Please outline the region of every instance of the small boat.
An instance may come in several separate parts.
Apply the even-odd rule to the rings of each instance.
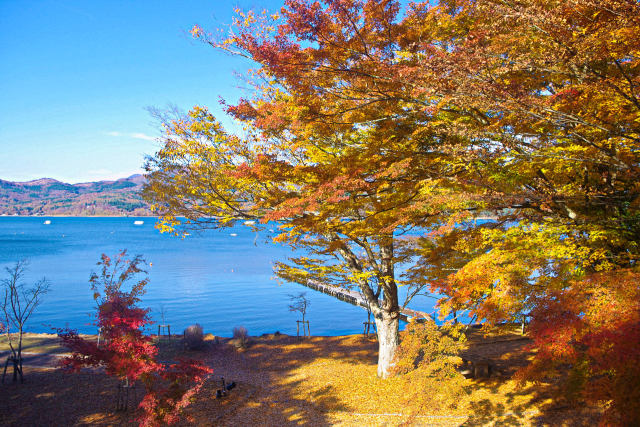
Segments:
[[[143,225],[144,223],[144,221],[140,220],[136,220],[135,222],[134,220],[134,225]]]
[[[254,225],[255,223],[255,221],[251,220],[247,220],[249,221],[245,221],[244,224],[245,225]]]
[[[51,220],[45,220],[44,223],[45,225],[49,225],[51,224]]]
[[[237,236],[237,233],[230,233],[230,236],[235,237]]]

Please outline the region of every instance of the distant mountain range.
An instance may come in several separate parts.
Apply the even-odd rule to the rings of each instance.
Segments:
[[[146,216],[151,214],[147,204],[139,195],[145,180],[144,176],[138,174],[114,181],[104,181],[73,184],[64,183],[50,178],[46,178],[25,182],[13,182],[0,180],[0,215],[49,215],[72,216]]]

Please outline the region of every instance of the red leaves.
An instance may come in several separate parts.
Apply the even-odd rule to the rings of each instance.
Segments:
[[[250,102],[243,98],[239,100],[238,105],[232,106],[226,106],[226,112],[237,119],[244,121],[257,118],[258,113],[254,107],[252,106]]]
[[[100,366],[106,358],[105,351],[97,346],[96,343],[87,340],[79,336],[76,331],[68,329],[57,329],[57,332],[62,341],[62,345],[73,351],[72,355],[66,358],[61,361],[63,368],[73,372],[77,371],[86,366]]]
[[[105,366],[107,374],[131,381],[139,380],[144,384],[147,393],[140,405],[143,412],[139,418],[140,425],[153,425],[170,424],[177,421],[182,409],[189,403],[189,399],[201,386],[206,376],[212,370],[199,361],[182,360],[177,364],[166,366],[156,361],[157,348],[153,345],[150,337],[142,334],[142,329],[151,322],[148,316],[149,310],[140,308],[134,305],[142,293],[147,282],[146,278],[133,285],[130,291],[126,292],[121,289],[122,285],[143,270],[138,265],[145,263],[139,255],[132,260],[126,259],[126,251],[122,251],[114,262],[104,254],[100,263],[103,267],[101,276],[92,273],[90,281],[98,302],[98,314],[97,325],[100,329],[103,342],[100,346],[79,336],[74,330],[59,329],[58,333],[64,345],[72,351],[72,355],[62,361],[63,366],[72,371],[76,371],[85,366]]]
[[[570,371],[566,386],[569,392],[594,402],[609,402],[605,420],[615,424],[636,425],[640,420],[640,345],[640,274],[637,270],[630,269],[592,275],[581,281],[573,283],[569,290],[553,293],[534,310],[530,333],[535,341],[535,347],[539,350],[532,365],[519,372],[523,379],[537,379],[553,371],[558,366],[569,366]]]
[[[207,376],[213,371],[200,361],[189,359],[179,359],[179,363],[163,367],[151,381],[147,380],[146,387],[147,392],[140,405],[144,412],[138,419],[140,425],[155,425],[172,424],[178,421],[181,410],[189,404],[193,396],[198,392]]]
[[[581,93],[580,91],[574,88],[567,88],[555,94],[551,97],[552,100],[556,100],[569,99],[577,98]]]

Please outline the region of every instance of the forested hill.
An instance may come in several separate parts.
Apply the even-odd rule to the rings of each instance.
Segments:
[[[0,215],[58,215],[81,216],[100,216],[151,215],[148,207],[139,194],[145,180],[141,174],[132,176],[114,181],[104,181],[73,184],[64,183],[50,178],[46,178],[25,182],[13,182],[0,180]]]

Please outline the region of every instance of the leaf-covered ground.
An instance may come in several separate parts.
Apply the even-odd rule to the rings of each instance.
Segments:
[[[60,341],[57,335],[42,333],[24,333],[22,347],[24,352],[33,353],[44,353],[61,354],[66,353],[69,351],[60,345]],[[2,335],[0,338],[0,354],[10,351],[10,347],[6,335]],[[93,340],[97,339],[97,336],[81,334],[82,338]],[[18,334],[12,334],[12,341],[14,346],[17,344]]]
[[[199,352],[185,352],[177,338],[160,342],[161,357],[167,359],[180,355],[203,358],[214,368],[214,372],[189,408],[187,413],[193,418],[182,425],[359,425],[577,425],[592,425],[597,417],[597,409],[573,408],[553,394],[553,386],[549,384],[529,385],[519,388],[510,378],[516,367],[525,363],[528,355],[522,348],[528,341],[514,334],[508,334],[483,338],[474,332],[466,351],[469,358],[489,358],[495,362],[498,371],[492,378],[484,380],[467,380],[468,394],[457,402],[457,408],[425,406],[431,399],[409,400],[413,385],[402,376],[382,381],[376,377],[376,341],[359,336],[322,337],[300,340],[294,337],[270,335],[252,339],[249,349],[239,350],[226,338],[217,343],[210,339],[206,350]],[[117,413],[114,409],[118,383],[97,370],[74,374],[66,374],[57,370],[26,367],[26,384],[6,384],[2,386],[4,398],[0,404],[0,425],[132,425],[135,412]],[[215,399],[221,376],[238,384],[225,399]],[[424,392],[447,394],[446,382],[438,389]],[[137,399],[142,397],[139,389]]]

